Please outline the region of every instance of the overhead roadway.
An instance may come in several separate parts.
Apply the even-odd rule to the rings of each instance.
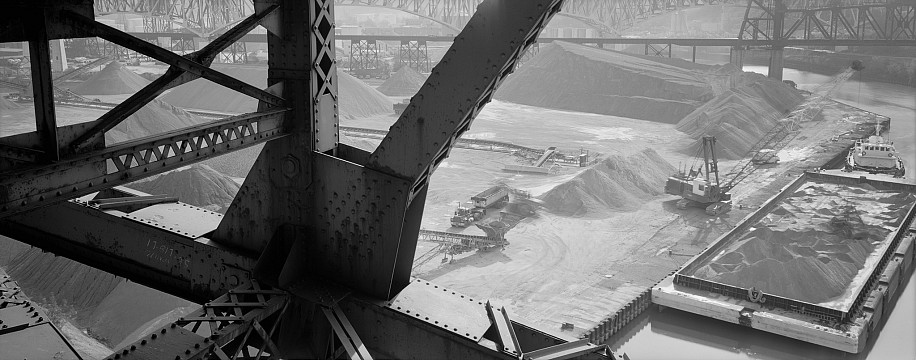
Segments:
[[[181,56],[96,21],[92,1],[17,0],[0,15],[0,41],[28,41],[32,49],[31,65],[36,113],[36,131],[0,138],[0,234],[204,305],[200,310],[156,331],[108,357],[122,359],[266,357],[299,358],[568,358],[617,359],[606,346],[552,336],[513,319],[505,309],[410,276],[429,179],[517,61],[560,7],[561,0],[490,0],[481,4],[435,70],[372,154],[340,143],[332,0],[256,0],[253,13],[201,49]],[[93,122],[58,126],[54,108],[48,39],[98,37],[170,65],[168,72]],[[258,111],[113,145],[106,144],[103,134],[165,90],[200,77],[260,100]],[[170,196],[153,196],[116,186],[261,143],[265,145],[225,216],[186,204]],[[268,89],[257,89],[209,67],[216,55],[258,25],[268,28]]]

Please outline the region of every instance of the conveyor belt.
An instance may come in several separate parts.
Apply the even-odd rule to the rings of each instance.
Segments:
[[[433,242],[442,244],[464,246],[481,248],[497,246],[504,246],[509,244],[505,239],[498,239],[485,236],[471,235],[443,232],[427,230],[420,230],[419,237],[418,239],[422,241]]]

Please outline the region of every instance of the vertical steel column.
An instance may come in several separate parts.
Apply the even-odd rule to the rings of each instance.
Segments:
[[[290,136],[267,143],[264,147],[214,236],[222,242],[246,250],[260,252],[283,224],[310,225],[309,203],[312,198],[313,157],[315,152],[335,153],[338,138],[337,91],[337,75],[334,55],[333,0],[281,0],[277,1],[259,0],[254,2],[256,9],[279,3],[279,13],[266,19],[263,24],[269,30],[267,35],[269,52],[268,83],[270,91],[280,92],[291,108],[285,120]],[[275,259],[282,265],[283,259]]]
[[[783,78],[783,57],[784,45],[779,44],[785,40],[784,25],[787,8],[782,0],[774,0],[774,12],[772,38],[776,43],[772,47],[770,54],[770,58],[768,70],[768,77],[781,81]]]
[[[31,20],[35,37],[29,41],[29,45],[32,81],[34,103],[37,131],[40,135],[46,160],[53,161],[58,161],[60,157],[54,99],[53,84],[51,74],[51,66],[49,40],[44,16],[37,16]],[[36,11],[36,15],[44,15]]]
[[[737,47],[733,46],[734,47],[730,47],[730,64],[734,65],[740,69],[743,68],[743,60],[745,52],[746,51],[744,47],[738,46]]]

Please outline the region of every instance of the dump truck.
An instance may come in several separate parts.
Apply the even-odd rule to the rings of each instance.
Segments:
[[[451,225],[455,227],[468,227],[476,221],[482,219],[486,214],[486,209],[469,206],[464,206],[460,203],[450,219]],[[467,205],[474,205],[470,201]]]
[[[504,186],[494,186],[486,190],[471,198],[475,207],[479,208],[498,207],[504,206],[509,200],[509,189]]]

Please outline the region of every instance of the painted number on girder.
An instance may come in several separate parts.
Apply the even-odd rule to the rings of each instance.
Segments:
[[[179,266],[183,266],[185,269],[189,268],[190,262],[190,258],[188,257],[181,256],[174,250],[176,249],[170,247],[165,244],[158,243],[154,240],[148,240],[146,247],[146,257],[152,260],[167,264],[171,264],[174,263]]]

